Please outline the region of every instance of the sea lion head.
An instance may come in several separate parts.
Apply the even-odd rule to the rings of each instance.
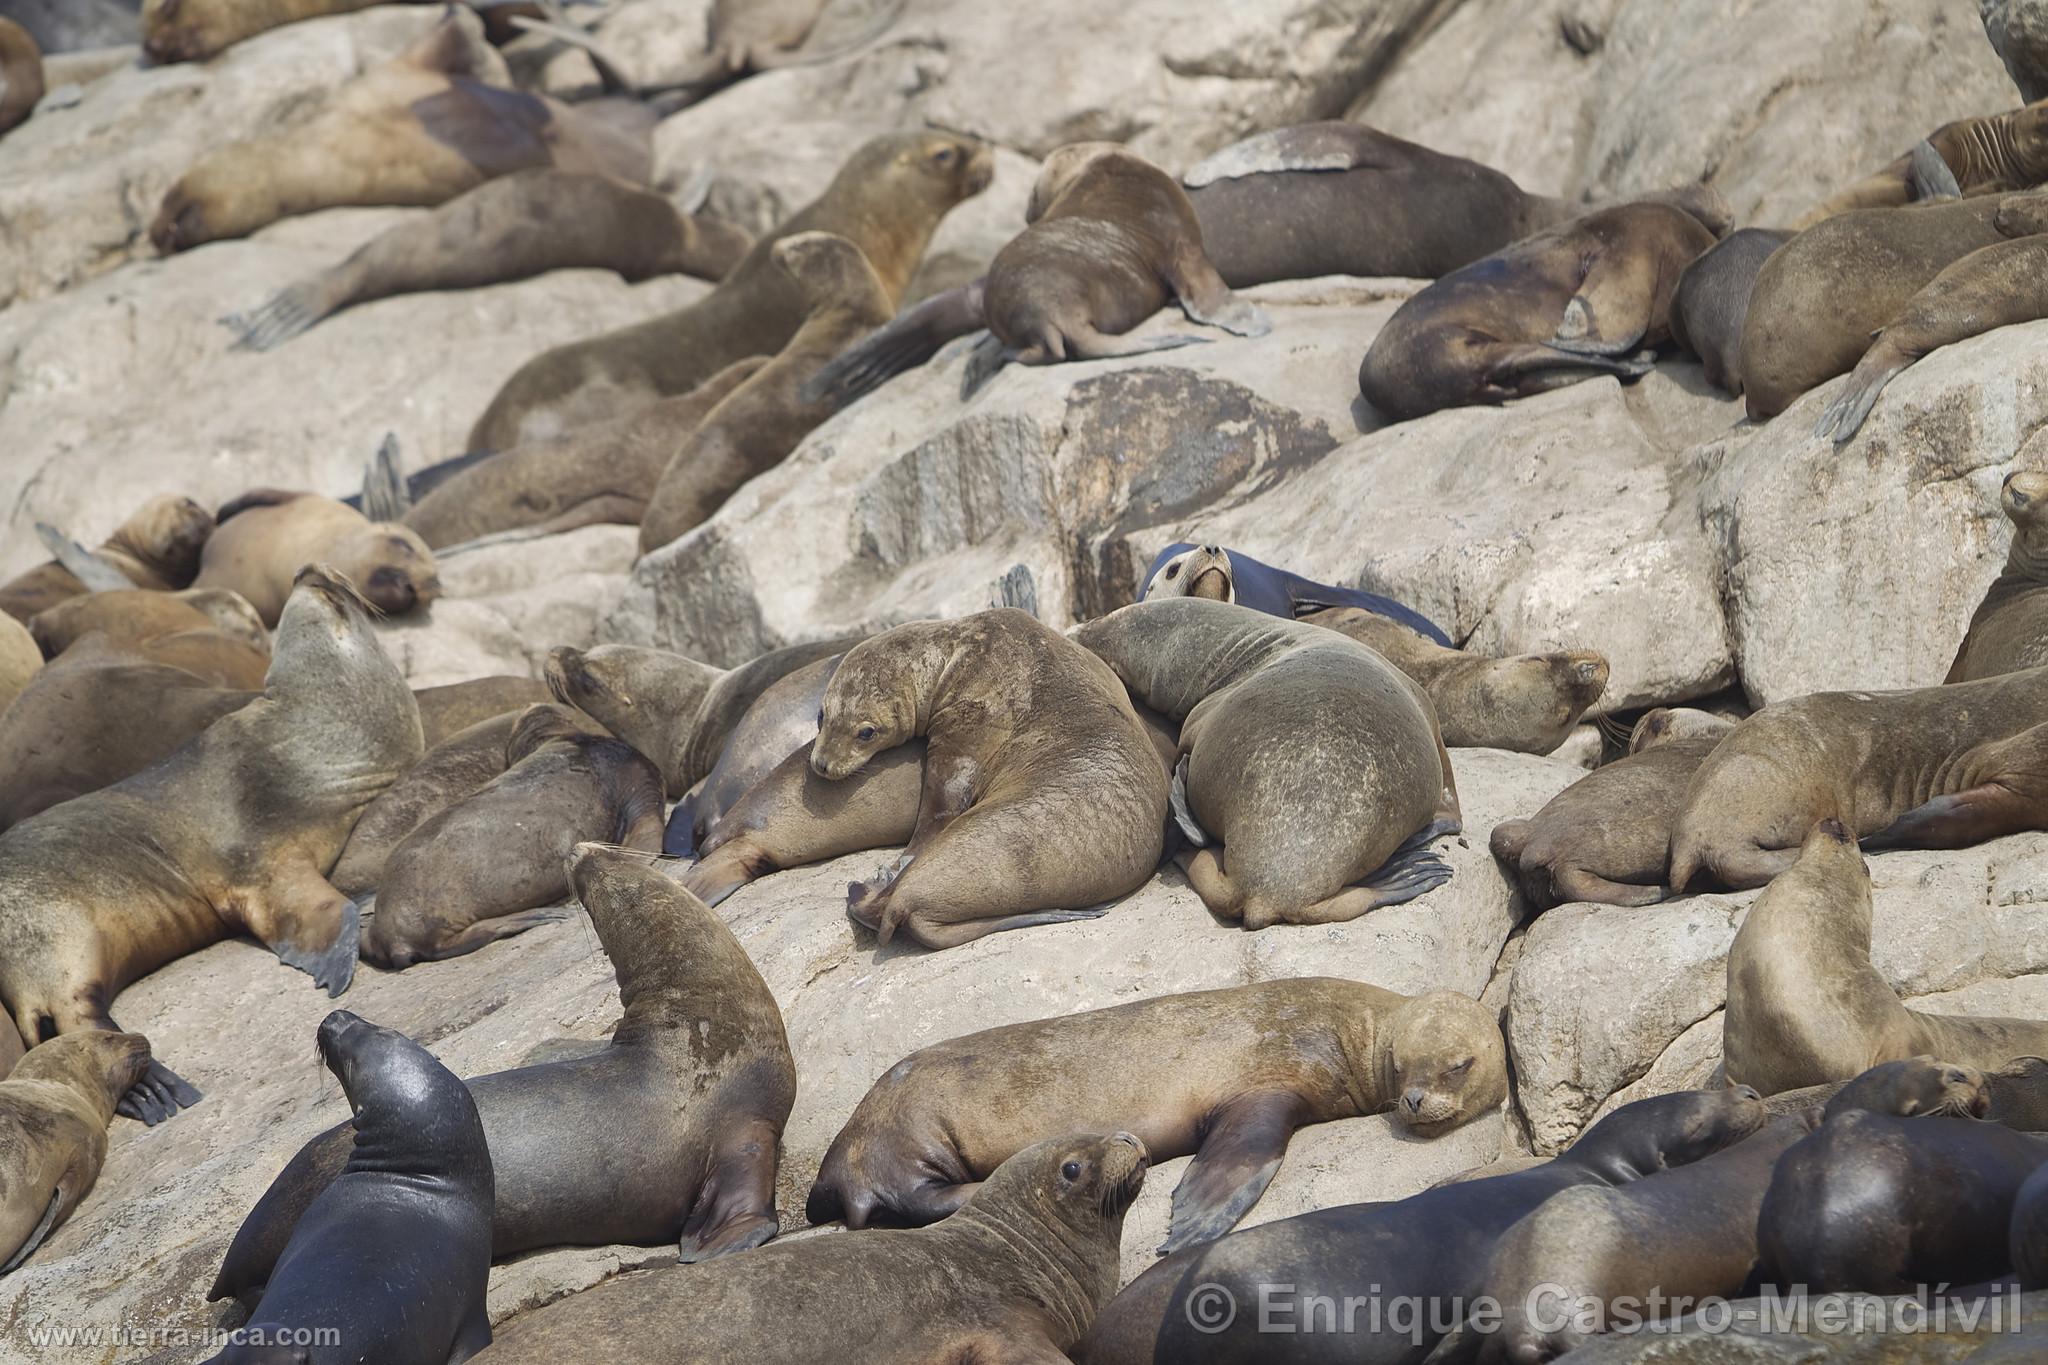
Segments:
[[[47,1081],[64,1085],[98,1103],[110,1120],[118,1103],[149,1068],[152,1058],[149,1040],[141,1034],[87,1029],[60,1035],[27,1050],[10,1075],[10,1079]]]
[[[1644,713],[1638,720],[1629,735],[1628,752],[1634,754],[1679,740],[1717,736],[1733,728],[1735,722],[1728,718],[1695,708],[1661,707]]]
[[[671,783],[682,770],[682,756],[690,742],[704,698],[724,671],[670,651],[622,644],[604,644],[586,651],[563,646],[551,650],[544,666],[545,682],[554,698],[592,717],[611,733],[654,761]]]
[[[919,646],[876,636],[848,652],[826,689],[819,715],[819,732],[812,746],[811,767],[817,774],[830,780],[841,780],[857,771],[877,754],[915,738],[921,685],[915,673]]]
[[[2001,510],[2014,527],[2014,551],[2031,562],[2038,563],[2048,560],[2048,471],[2016,470],[2006,476],[2001,489]]]
[[[1434,991],[1411,1000],[1394,1013],[1381,1044],[1396,1120],[1411,1130],[1431,1137],[1497,1108],[1507,1095],[1507,1056],[1502,1034],[1494,1015],[1474,999],[1451,991]]]
[[[1855,1108],[1904,1117],[1920,1116],[1986,1118],[1991,1107],[1990,1088],[1986,1076],[1975,1068],[1942,1062],[1926,1054],[1912,1058],[1881,1063],[1855,1077],[1831,1098],[1822,1113],[1822,1122]]]
[[[386,615],[400,615],[436,600],[440,591],[437,567],[431,551],[414,531],[400,523],[371,523],[330,549],[331,562],[359,588],[363,597]]]
[[[938,129],[880,136],[861,147],[835,177],[835,185],[888,185],[890,195],[910,195],[940,212],[983,192],[992,181],[995,165],[992,147],[975,137]]]
[[[199,176],[204,167],[195,167],[171,187],[167,192],[150,227],[150,240],[160,253],[168,255],[211,241],[219,234],[211,225]]]
[[[836,233],[811,231],[780,238],[770,250],[775,262],[798,286],[810,311],[838,302],[859,300],[882,290],[870,263],[857,245]]]
[[[1107,157],[1131,155],[1119,144],[1103,140],[1067,144],[1051,152],[1044,161],[1028,202],[1025,214],[1026,224],[1035,224],[1088,168]]]
[[[218,50],[219,43],[208,31],[209,6],[202,0],[145,0],[140,15],[143,51],[152,64],[163,64],[204,59]]]
[[[275,690],[280,683],[303,682],[305,688],[346,700],[339,688],[373,654],[390,668],[370,622],[373,609],[344,574],[327,565],[309,564],[297,571],[273,639],[272,663],[265,690]]]
[[[975,1194],[968,1207],[1002,1201],[1017,1201],[1050,1222],[1085,1231],[1118,1226],[1141,1190],[1150,1157],[1142,1141],[1126,1131],[1108,1135],[1075,1135],[1039,1142],[1003,1162]]]
[[[226,588],[185,589],[176,596],[212,622],[215,630],[228,637],[246,643],[255,649],[267,652],[269,647],[269,634],[254,606],[239,593]]]
[[[159,574],[172,587],[187,585],[198,574],[201,553],[216,524],[213,513],[189,497],[162,494],[149,500],[108,538],[108,546],[123,551]]]
[[[1218,545],[1201,545],[1181,552],[1166,561],[1146,584],[1140,600],[1177,596],[1194,597],[1230,603],[1236,601],[1235,578],[1229,552]]]
[[[373,1024],[345,1009],[331,1012],[318,1027],[316,1041],[320,1056],[345,1091],[355,1116],[356,1141],[350,1166],[357,1169],[386,1164],[394,1149],[404,1151],[404,1169],[410,1172],[448,1171],[460,1165],[481,1166],[483,1181],[489,1183],[489,1162],[476,1160],[485,1149],[481,1123],[465,1086],[421,1046],[398,1031]]]
[[[1626,1104],[1596,1123],[1565,1151],[1565,1156],[1618,1182],[1693,1163],[1752,1135],[1767,1121],[1770,1112],[1759,1092],[1745,1084],[1722,1089],[1675,1092]]]

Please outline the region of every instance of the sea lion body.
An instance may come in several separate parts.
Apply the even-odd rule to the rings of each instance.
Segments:
[[[670,199],[643,186],[596,172],[545,167],[520,171],[481,183],[419,217],[386,230],[339,263],[283,290],[252,313],[224,319],[248,349],[269,350],[346,308],[405,293],[471,289],[532,277],[557,269],[607,269],[631,283],[679,272],[718,281],[751,247],[752,237],[733,225],[683,212]]]
[[[503,386],[470,433],[469,450],[503,450],[667,396],[683,395],[735,361],[779,352],[803,324],[806,308],[799,287],[771,258],[774,241],[806,231],[836,232],[862,250],[893,303],[900,298],[940,220],[953,206],[985,188],[994,170],[990,149],[968,138],[937,132],[891,134],[872,140],[856,152],[821,196],[757,243],[711,294],[677,312],[544,352],[521,367]]]
[[[1321,627],[1271,618],[1247,608],[1196,597],[1137,603],[1076,629],[1072,638],[1102,657],[1142,703],[1182,726],[1174,782],[1176,818],[1198,849],[1178,855],[1191,883],[1212,912],[1255,929],[1278,923],[1331,923],[1413,898],[1448,879],[1449,869],[1427,850],[1428,839],[1460,829],[1455,782],[1428,697],[1419,686],[1374,650]]]
[[[1974,611],[1945,683],[1964,682],[2048,665],[2048,473],[2016,471],[2005,478],[2001,491],[2001,508],[2014,527],[2006,563]]]
[[[1148,735],[1118,678],[1097,657],[1019,609],[999,608],[952,621],[911,623],[877,635],[847,651],[825,692],[811,767],[828,781],[846,781],[882,752],[919,737],[927,739],[923,796],[915,831],[895,872],[885,880],[849,887],[849,914],[888,941],[899,926],[927,947],[951,947],[997,930],[1099,915],[1103,904],[1137,889],[1157,866],[1163,845],[1168,783]]]
[[[1955,183],[1949,192],[1971,197],[2030,189],[2048,180],[2048,102],[2037,102],[2014,110],[1953,121],[1933,131],[1921,146],[1932,149]],[[1795,229],[1806,229],[1847,212],[1906,206],[1920,196],[1911,151],[1875,173],[1834,194],[1795,221]]]
[[[1675,343],[1701,360],[1707,381],[1730,394],[1742,395],[1741,345],[1744,323],[1758,275],[1772,254],[1795,234],[1787,230],[1744,228],[1729,234],[1681,271],[1671,305],[1670,329]]]
[[[1212,1244],[1165,1258],[1127,1287],[1101,1316],[1074,1358],[1085,1365],[1141,1365],[1170,1360],[1182,1365],[1279,1365],[1298,1361],[1329,1365],[1418,1365],[1457,1320],[1446,1310],[1465,1307],[1487,1290],[1484,1273],[1494,1245],[1518,1220],[1557,1194],[1575,1187],[1616,1186],[1703,1159],[1753,1134],[1767,1118],[1755,1091],[1740,1089],[1675,1093],[1625,1105],[1596,1124],[1555,1160],[1515,1173],[1438,1187],[1407,1199],[1328,1208],[1231,1233]],[[1308,1327],[1308,1305],[1316,1295],[1335,1306],[1367,1296],[1382,1302],[1413,1301],[1415,1333],[1387,1325],[1387,1313],[1332,1319],[1326,1311]],[[1260,1285],[1292,1285],[1279,1308],[1293,1332],[1260,1331]],[[1228,1295],[1235,1315],[1214,1312],[1223,1300],[1211,1285]]]
[[[26,120],[45,93],[45,79],[40,48],[31,35],[12,19],[0,15],[0,137]]]
[[[376,911],[361,939],[364,960],[393,969],[463,954],[571,913],[551,908],[570,892],[565,860],[577,844],[596,840],[650,853],[659,851],[663,807],[659,771],[622,740],[592,735],[570,710],[555,702],[530,707],[515,723],[505,746],[506,769],[466,797],[428,817],[389,851],[378,879]]]
[[[29,629],[47,656],[55,658],[88,633],[103,632],[115,644],[132,645],[187,631],[227,631],[267,657],[269,637],[252,605],[235,593],[213,587],[170,592],[141,589],[119,589],[85,594],[63,600],[30,618]]]
[[[43,666],[44,661],[41,649],[26,627],[11,616],[0,613],[0,724],[4,724],[5,713],[14,700],[20,696]]]
[[[1261,562],[1238,550],[1178,541],[1162,550],[1148,569],[1137,596],[1142,602],[1161,597],[1192,596],[1233,603],[1290,621],[1320,611],[1351,606],[1402,624],[1440,647],[1452,648],[1450,639],[1440,628],[1416,611],[1392,599],[1359,589],[1321,584]]]
[[[374,523],[343,503],[313,494],[261,488],[220,508],[217,527],[203,550],[196,588],[231,588],[255,607],[264,624],[275,626],[298,570],[307,563],[326,562],[353,582],[370,603],[386,614],[401,614],[437,598],[440,584],[431,552],[411,529],[394,523]]]
[[[400,1034],[338,1009],[319,1026],[318,1046],[354,1107],[355,1146],[345,1168],[300,1217],[243,1331],[260,1339],[276,1332],[331,1329],[339,1344],[319,1344],[296,1358],[315,1365],[374,1360],[383,1365],[438,1365],[465,1360],[490,1342],[486,1302],[494,1196],[493,1167],[476,1105],[464,1085],[422,1047]],[[274,1349],[232,1341],[209,1365],[270,1365]]]
[[[1703,871],[1731,889],[1759,886],[1792,864],[1817,821],[1836,818],[1870,847],[1961,847],[2048,824],[2043,778],[2048,758],[2048,667],[1940,687],[1880,692],[1828,692],[1773,703],[1735,726],[1695,773],[1672,828],[1670,886],[1683,891]]]
[[[106,1130],[122,1097],[139,1081],[150,1063],[149,1043],[142,1035],[91,1031],[50,1040],[24,1053],[9,1072],[0,1072],[0,1273],[14,1269],[64,1220],[92,1188],[104,1162],[107,1147]]]
[[[1729,951],[1727,1004],[1723,1027],[1726,1075],[1770,1093],[1853,1077],[1880,1062],[1929,1054],[1951,1064],[1997,1071],[2011,1059],[2048,1054],[2048,1022],[1928,1013],[1908,1009],[1871,963],[1871,896],[1869,876],[1855,844],[1838,822],[1824,821],[1815,827],[1793,867],[1775,878],[1750,909]]]
[[[497,1185],[490,1255],[499,1261],[543,1246],[679,1243],[686,1260],[708,1259],[758,1245],[775,1234],[775,1171],[779,1138],[795,1098],[796,1072],[775,1000],[737,941],[710,910],[635,855],[585,845],[575,852],[569,878],[617,974],[624,1012],[608,1043],[585,1055],[468,1079],[488,1142]],[[252,1297],[265,1282],[296,1221],[347,1162],[355,1132],[346,1121],[308,1141],[251,1211],[230,1246],[210,1298]]]
[[[416,690],[415,695],[426,746],[431,749],[457,733],[481,721],[524,710],[529,705],[550,700],[549,690],[542,680],[512,675],[496,675]]]
[[[143,50],[152,63],[163,64],[184,61],[204,61],[240,41],[276,27],[314,17],[351,12],[369,7],[381,0],[144,0],[140,16]]]
[[[1148,1161],[1142,1145],[1130,1135],[1060,1138],[1031,1148],[1006,1162],[961,1210],[938,1226],[786,1241],[702,1267],[664,1269],[615,1279],[507,1323],[487,1360],[497,1365],[597,1357],[627,1365],[709,1361],[1051,1361],[1063,1358],[1115,1291],[1120,1225],[1142,1182]],[[641,1330],[649,1320],[663,1323],[658,1334]]]
[[[1603,374],[1637,378],[1650,367],[1645,354],[1668,339],[1671,300],[1681,272],[1715,243],[1717,235],[1698,216],[1664,203],[1635,203],[1599,210],[1535,234],[1443,277],[1402,304],[1375,337],[1359,368],[1360,389],[1369,404],[1392,420],[1416,418],[1446,407],[1507,401]]]
[[[893,1066],[868,1092],[828,1149],[807,1206],[813,1224],[841,1217],[858,1230],[880,1211],[913,1224],[932,1223],[956,1210],[999,1164],[1050,1132],[1118,1126],[1136,1134],[1159,1160],[1193,1154],[1196,1160],[1174,1194],[1172,1223],[1161,1254],[1220,1237],[1252,1206],[1277,1171],[1295,1127],[1389,1110],[1424,1136],[1436,1136],[1499,1106],[1507,1091],[1506,1053],[1497,1022],[1472,999],[1445,991],[1415,998],[1335,978],[1302,978],[1173,995],[970,1034],[920,1050]]]
[[[673,855],[693,854],[713,826],[785,760],[814,741],[825,691],[842,655],[834,655],[809,663],[780,678],[764,689],[734,725],[712,768],[678,806],[664,840],[664,852]]]
[[[2048,1176],[2043,1176],[2044,1167],[2028,1177],[2016,1197],[2008,1231],[2008,1259],[2023,1290],[2048,1289]]]
[[[214,528],[214,515],[188,497],[165,495],[150,499],[93,552],[96,558],[106,561],[137,587],[166,590],[189,587],[197,573],[203,545]],[[89,591],[84,583],[54,560],[20,574],[0,588],[0,608],[25,624],[33,616],[59,602]]]
[[[265,695],[223,717],[154,768],[41,813],[0,834],[0,995],[26,1041],[90,1028],[116,1029],[108,1010],[121,988],[158,967],[237,932],[247,931],[337,995],[353,977],[359,923],[355,906],[325,879],[363,808],[421,756],[417,709],[353,590],[327,569],[303,569],[280,623]],[[142,1116],[164,1117],[172,1079],[159,1063],[152,1066],[157,1095],[131,1097]]]

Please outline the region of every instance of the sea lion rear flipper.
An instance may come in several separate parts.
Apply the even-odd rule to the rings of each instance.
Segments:
[[[1170,790],[1170,803],[1174,821],[1191,844],[1197,847],[1207,847],[1212,841],[1193,814],[1187,798],[1187,775],[1189,756],[1183,753],[1174,768]]]
[[[874,390],[893,377],[926,362],[948,342],[985,326],[984,293],[986,276],[925,299],[842,352],[808,379],[799,392],[805,403],[827,401],[842,407]]]
[[[1223,1236],[1254,1205],[1278,1170],[1301,1112],[1301,1097],[1288,1090],[1241,1095],[1210,1114],[1199,1150],[1174,1192],[1168,1235],[1156,1250],[1161,1256]]]
[[[175,1115],[178,1110],[191,1107],[204,1097],[198,1090],[154,1058],[148,1067],[117,1105],[117,1113],[153,1126]]]
[[[393,522],[401,520],[412,504],[410,491],[401,470],[399,442],[394,432],[387,432],[365,467],[361,512],[372,522]]]
[[[80,581],[90,593],[134,588],[136,584],[112,564],[66,535],[50,524],[38,521],[34,524],[38,537],[60,565]]]
[[[283,963],[308,973],[332,998],[341,995],[352,982],[360,942],[361,916],[358,905],[306,865],[278,870],[272,883],[246,898],[242,918],[252,935],[267,945]]]
[[[564,922],[580,917],[580,906],[549,906],[481,919],[473,922],[455,935],[423,952],[418,960],[440,960],[465,955],[500,939],[511,937],[548,924]]]
[[[1198,240],[1189,240],[1179,246],[1168,263],[1165,273],[1186,315],[1193,321],[1223,329],[1240,336],[1251,337],[1265,336],[1273,329],[1270,318],[1256,305],[1236,295],[1228,286],[1203,251]]]
[[[63,1199],[63,1190],[59,1188],[53,1190],[49,1203],[37,1225],[22,1244],[0,1268],[0,1274],[11,1272],[27,1258],[42,1242],[55,1224]]]
[[[1175,334],[1139,339],[1103,334],[1090,327],[1077,327],[1067,337],[1068,352],[1074,360],[1096,360],[1144,354],[1194,345],[1208,344],[1210,338],[1186,334]],[[1028,363],[1032,363],[1028,356],[1019,356]]]
[[[1912,200],[1916,202],[1941,198],[1960,198],[1963,192],[1952,169],[1930,141],[1923,139],[1908,154],[1907,181]]]
[[[780,1228],[773,1209],[778,1132],[769,1126],[757,1124],[726,1140],[680,1231],[677,1260],[687,1265],[760,1246],[775,1236]]]

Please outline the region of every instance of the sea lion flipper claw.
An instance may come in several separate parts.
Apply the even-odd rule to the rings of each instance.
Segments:
[[[1188,755],[1183,753],[1175,766],[1170,791],[1170,805],[1175,822],[1189,842],[1197,847],[1207,847],[1212,841],[1193,814],[1188,801],[1187,788]]]
[[[1277,1172],[1298,1119],[1302,1099],[1294,1092],[1267,1092],[1232,1100],[1210,1116],[1200,1148],[1173,1195],[1168,1234],[1157,1250],[1161,1256],[1223,1236],[1254,1205]]]
[[[54,1225],[63,1201],[63,1190],[54,1189],[41,1219],[25,1241],[0,1268],[0,1274],[11,1272],[25,1260],[44,1240]]]

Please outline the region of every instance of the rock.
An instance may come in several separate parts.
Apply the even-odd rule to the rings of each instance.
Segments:
[[[135,42],[138,33],[140,0],[12,0],[5,8],[5,14],[26,29],[46,55]]]

